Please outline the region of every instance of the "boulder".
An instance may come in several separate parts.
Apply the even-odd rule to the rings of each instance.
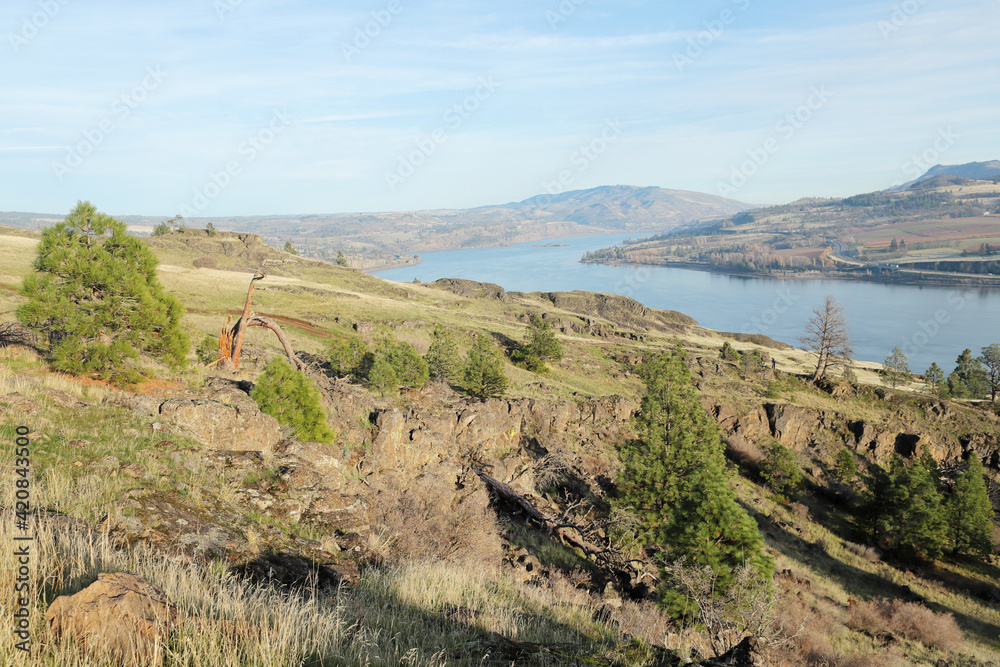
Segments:
[[[258,451],[273,448],[282,438],[279,424],[275,418],[259,411],[254,403],[252,408],[248,405],[235,407],[213,400],[170,399],[160,406],[160,418],[179,427],[185,432],[208,448],[239,451]]]
[[[101,573],[97,581],[75,595],[58,597],[49,608],[46,616],[50,630],[55,638],[64,637],[84,645],[89,653],[97,660],[110,660],[123,665],[158,665],[162,663],[167,639],[178,619],[178,611],[162,591],[152,586],[139,576],[126,573]]]

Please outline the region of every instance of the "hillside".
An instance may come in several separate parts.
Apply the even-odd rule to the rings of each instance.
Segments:
[[[804,199],[784,205],[762,208],[711,221],[701,221],[668,232],[588,254],[583,261],[672,265],[744,273],[920,283],[1000,285],[1000,187],[995,180],[973,180],[941,173],[920,181],[907,190],[873,192],[840,199]]]
[[[195,364],[177,373],[146,359],[157,378],[126,390],[50,371],[41,349],[16,344],[0,348],[0,475],[13,479],[15,426],[29,426],[36,596],[29,607],[36,664],[92,664],[77,641],[54,642],[44,615],[53,598],[82,590],[105,572],[132,572],[160,589],[179,611],[163,665],[599,665],[622,667],[711,663],[711,640],[702,629],[675,624],[656,603],[656,555],[632,542],[634,519],[610,509],[622,469],[616,446],[632,437],[643,388],[637,367],[644,355],[683,346],[701,404],[723,433],[738,499],[760,528],[775,564],[775,600],[763,600],[766,635],[750,665],[988,665],[1000,662],[1000,536],[988,563],[946,558],[916,565],[869,543],[856,516],[866,477],[897,453],[913,459],[927,453],[940,463],[942,489],[952,482],[967,452],[982,457],[1000,510],[1000,416],[987,405],[945,400],[921,392],[919,382],[891,391],[879,385],[874,364],[858,364],[858,383],[834,382],[818,388],[802,379],[813,360],[808,353],[769,340],[706,330],[681,313],[650,309],[629,298],[585,292],[508,293],[498,286],[461,280],[400,284],[275,250],[253,235],[189,230],[146,240],[160,259],[159,278],[186,306],[185,324],[195,346],[242,309],[253,270],[267,273],[254,292],[254,310],[279,321],[299,357],[307,360],[335,436],[331,445],[294,440],[246,394],[268,361],[282,352],[269,331],[250,329],[240,371],[225,372]],[[523,339],[532,313],[552,324],[564,354],[544,376],[504,362],[511,384],[502,398],[472,399],[459,384],[435,383],[383,395],[334,372],[326,360],[331,340],[357,336],[371,346],[386,338],[427,352],[436,324],[454,333],[462,357],[481,333],[508,351]],[[0,321],[10,321],[34,256],[35,235],[0,233]],[[765,485],[760,461],[775,440],[789,449],[805,481],[787,498]],[[0,492],[0,540],[14,539],[15,487],[7,483]],[[749,358],[756,350],[777,361],[775,369],[719,357],[726,342]],[[834,461],[845,450],[858,467],[858,476],[838,477]],[[13,655],[14,634],[2,632],[0,655]],[[13,553],[0,554],[0,573],[16,571]],[[0,588],[0,606],[15,608],[11,586]]]
[[[300,253],[318,259],[334,260],[341,250],[347,255],[353,267],[362,268],[416,263],[415,255],[426,251],[505,245],[563,237],[619,232],[658,232],[704,218],[730,215],[748,208],[745,204],[713,195],[652,187],[607,186],[586,190],[539,196],[520,202],[462,210],[444,210],[351,214],[205,218],[191,218],[184,221],[188,227],[204,227],[210,222],[219,229],[257,234],[278,247],[290,240]],[[58,221],[60,216],[0,212],[0,224],[32,228]],[[148,234],[161,219],[143,216],[118,216],[136,231]]]

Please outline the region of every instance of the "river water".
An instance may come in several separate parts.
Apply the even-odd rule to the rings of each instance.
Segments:
[[[499,284],[509,291],[563,291],[582,290],[620,294],[634,298],[649,307],[679,311],[696,319],[704,327],[725,331],[763,334],[796,346],[813,309],[830,293],[844,306],[856,359],[882,362],[896,345],[906,354],[911,370],[921,374],[935,360],[948,374],[953,370],[957,356],[968,347],[978,356],[982,347],[1000,341],[1000,289],[900,285],[834,280],[806,280],[737,276],[675,268],[595,265],[579,263],[584,252],[614,245],[628,237],[620,235],[604,235],[534,242],[499,248],[482,248],[424,253],[420,265],[375,272],[378,276],[398,282],[431,282],[440,278],[461,278]]]

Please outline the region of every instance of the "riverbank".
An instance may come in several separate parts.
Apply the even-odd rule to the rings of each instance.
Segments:
[[[583,264],[628,267],[644,266],[671,269],[693,270],[736,277],[781,279],[788,280],[838,280],[889,285],[933,286],[938,287],[983,287],[1000,288],[1000,276],[979,276],[972,274],[950,274],[943,272],[922,271],[909,269],[902,269],[875,274],[851,271],[787,271],[761,272],[747,271],[695,262],[672,261],[659,263],[653,262],[617,262],[601,260],[579,260]]]

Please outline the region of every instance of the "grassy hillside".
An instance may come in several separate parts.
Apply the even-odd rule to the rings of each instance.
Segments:
[[[77,644],[49,640],[43,614],[53,598],[83,589],[101,572],[129,570],[162,589],[184,614],[169,644],[165,664],[328,665],[673,665],[711,653],[704,629],[678,626],[645,594],[660,576],[648,553],[627,548],[628,518],[611,513],[608,501],[620,468],[614,444],[632,436],[630,420],[643,389],[634,367],[645,353],[684,345],[702,403],[723,429],[738,496],[759,526],[776,561],[775,600],[763,600],[770,642],[761,644],[757,665],[985,665],[1000,662],[1000,571],[996,554],[988,564],[948,560],[914,566],[867,545],[854,516],[865,472],[905,445],[913,456],[928,451],[948,467],[967,449],[986,456],[994,483],[1000,470],[1000,417],[986,406],[941,401],[927,395],[877,387],[876,364],[859,365],[859,383],[816,387],[803,380],[811,355],[764,339],[750,341],[707,330],[680,313],[657,311],[625,298],[587,293],[505,293],[498,286],[462,281],[402,285],[277,251],[251,236],[190,230],[148,240],[160,260],[159,279],[188,307],[185,320],[194,345],[239,315],[253,270],[266,272],[254,295],[254,310],[278,320],[297,351],[322,357],[333,337],[393,338],[426,352],[435,324],[450,329],[464,354],[479,332],[508,347],[524,339],[531,313],[553,324],[566,356],[542,376],[506,363],[511,385],[503,400],[475,401],[440,383],[381,397],[360,385],[313,370],[336,438],[332,444],[241,442],[220,451],[167,413],[165,400],[235,407],[250,414],[244,390],[281,349],[268,330],[250,329],[244,363],[236,375],[198,366],[176,373],[147,360],[157,377],[128,391],[51,371],[41,351],[14,345],[0,350],[0,477],[12,480],[14,426],[30,425],[37,551],[31,612],[37,664],[91,664]],[[0,321],[9,321],[21,299],[15,291],[31,268],[35,238],[0,232]],[[791,499],[778,496],[760,480],[760,451],[776,439],[792,450],[806,483]],[[489,494],[474,469],[505,483],[568,532],[562,538]],[[718,351],[726,341],[745,353],[759,349],[779,362],[776,371],[720,360]],[[0,490],[0,541],[13,539],[14,487]],[[858,463],[860,477],[840,482],[832,474],[834,458],[845,447]],[[14,654],[12,635],[0,632],[0,655]],[[0,573],[15,571],[10,550],[0,557]],[[0,588],[0,605],[13,608],[11,587]],[[898,600],[891,609],[876,600]]]

